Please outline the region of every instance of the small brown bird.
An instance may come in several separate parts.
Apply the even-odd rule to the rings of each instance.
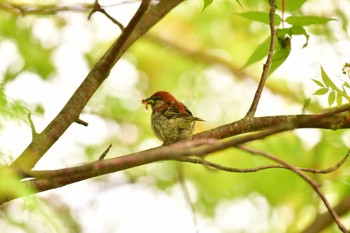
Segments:
[[[163,145],[169,145],[178,141],[183,140],[188,140],[192,138],[195,125],[195,121],[205,121],[197,117],[194,117],[188,108],[184,104],[180,102],[173,96],[169,93],[165,91],[158,91],[150,97],[146,99],[142,99],[142,105],[144,103],[146,110],[149,104],[152,107],[151,124],[152,129],[154,133],[160,140],[164,142]]]

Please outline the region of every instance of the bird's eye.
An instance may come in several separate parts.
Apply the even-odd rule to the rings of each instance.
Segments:
[[[152,99],[149,99],[148,102],[148,104],[152,105],[156,102]]]

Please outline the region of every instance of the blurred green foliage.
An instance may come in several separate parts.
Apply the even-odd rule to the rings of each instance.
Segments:
[[[52,48],[49,49],[44,47],[32,34],[32,25],[25,22],[26,20],[22,18],[17,18],[3,12],[0,15],[0,40],[4,40],[5,38],[11,40],[16,44],[19,54],[24,61],[23,65],[20,69],[13,71],[8,69],[2,80],[2,83],[5,83],[15,78],[20,73],[24,71],[32,71],[36,73],[41,77],[45,79],[49,78],[51,74],[55,71],[55,69],[52,63],[51,58]]]
[[[12,119],[21,120],[25,119],[25,115],[28,111],[25,105],[22,101],[18,100],[12,100],[5,95],[4,90],[3,88],[0,88],[0,119],[2,119],[0,122],[0,126],[5,123],[6,120]]]

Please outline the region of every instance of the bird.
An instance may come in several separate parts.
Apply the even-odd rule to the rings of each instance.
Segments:
[[[148,98],[141,100],[141,103],[145,105],[145,109],[147,110],[149,104],[152,108],[151,121],[151,127],[156,137],[162,141],[164,145],[169,145],[182,140],[188,140],[192,139],[196,121],[204,121],[203,119],[193,116],[191,112],[183,103],[179,101],[172,95],[166,91],[158,91]]]

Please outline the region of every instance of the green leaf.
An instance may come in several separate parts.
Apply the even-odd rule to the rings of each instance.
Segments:
[[[319,89],[312,94],[315,95],[323,95],[327,93],[328,91],[328,89],[326,88],[321,88]]]
[[[331,89],[336,91],[340,93],[341,91],[333,82],[325,72],[322,66],[321,67],[321,74],[323,82],[326,86],[326,87],[331,88]]]
[[[285,1],[285,10],[288,11],[294,11],[300,9],[301,7],[307,0],[296,0],[288,1],[289,0]],[[277,0],[276,3],[278,9],[282,10],[282,1],[284,0]]]
[[[212,4],[213,0],[204,0],[204,3],[202,11],[203,12],[206,8]]]
[[[341,94],[337,93],[336,96],[336,100],[337,106],[341,106],[343,101],[343,98]]]
[[[288,30],[282,30],[278,32],[278,42],[275,47],[275,51],[272,62],[269,72],[269,74],[272,74],[279,66],[283,64],[288,57],[290,53],[291,49],[290,37],[286,34]],[[250,65],[259,61],[268,55],[270,43],[270,38],[268,37],[267,39],[260,44],[249,58],[248,60],[243,67],[244,68]]]
[[[350,88],[350,84],[346,82],[343,82],[345,83],[341,86],[345,87]]]
[[[328,103],[330,107],[334,102],[335,100],[335,91],[334,93],[333,91],[329,93],[328,98]]]
[[[317,85],[321,87],[325,87],[323,83],[320,81],[313,79],[311,80],[317,84]]]
[[[304,35],[306,39],[306,41],[304,45],[303,44],[303,48],[307,46],[308,45],[309,37],[310,37],[306,30],[303,27],[299,26],[293,26],[289,29],[291,30],[291,35],[290,33],[291,37],[293,35]]]
[[[286,23],[296,26],[305,26],[315,24],[325,24],[330,21],[336,19],[331,18],[315,16],[290,16],[285,19],[285,22],[288,22]]]
[[[269,13],[265,12],[251,11],[247,12],[245,12],[240,14],[236,14],[244,18],[254,21],[260,22],[265,24],[269,24]],[[280,24],[281,22],[281,17],[277,14],[275,14],[275,17],[274,22],[276,26]]]
[[[5,36],[12,40],[16,45],[20,55],[24,60],[24,64],[20,71],[25,70],[30,70],[35,72],[39,74],[41,78],[47,79],[51,77],[50,75],[55,71],[55,67],[52,62],[51,55],[53,51],[53,48],[45,48],[39,41],[33,37],[32,28],[27,24],[22,23],[14,17],[7,17],[2,14],[0,20],[0,33],[1,37]],[[9,75],[5,81],[6,82],[16,77]]]
[[[37,105],[36,105],[34,110],[36,114],[41,115],[43,115],[45,113],[45,109],[43,105],[39,104]]]
[[[26,118],[26,114],[29,110],[27,108],[24,103],[18,100],[8,98],[5,94],[4,91],[3,87],[0,87],[0,119],[1,119],[0,123],[0,127],[2,127],[2,122],[4,122],[3,119],[8,119],[25,120]]]
[[[281,34],[283,35],[278,34],[277,36],[278,42],[275,47],[275,52],[273,57],[271,66],[269,72],[269,74],[271,74],[281,65],[285,62],[289,55],[291,50],[291,37],[287,35]]]
[[[244,68],[250,65],[259,61],[265,57],[267,56],[269,50],[270,38],[269,36],[268,38],[263,41],[255,50],[244,65],[243,68]]]
[[[244,9],[243,6],[239,0],[236,0],[236,3],[243,9]]]

